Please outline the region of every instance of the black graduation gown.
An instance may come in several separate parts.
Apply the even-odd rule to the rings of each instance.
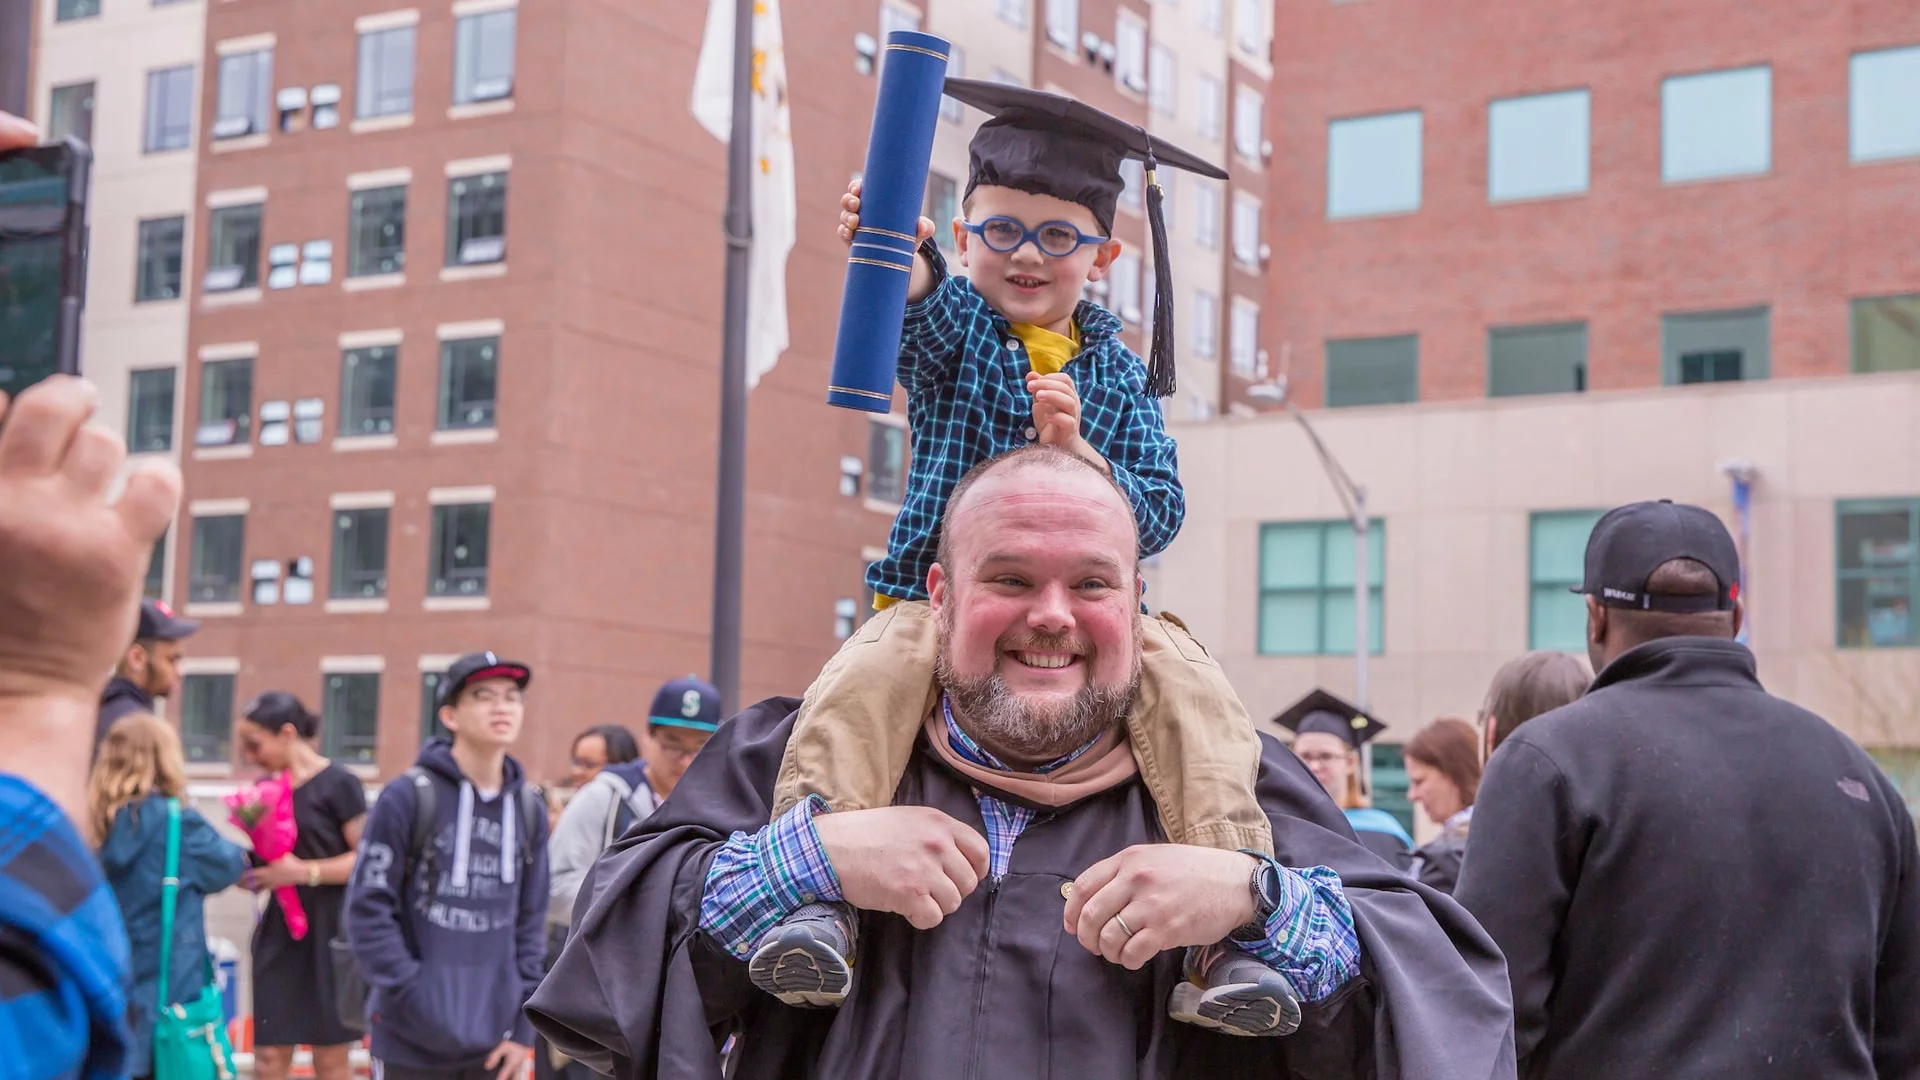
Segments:
[[[790,1009],[752,987],[743,965],[698,932],[699,908],[710,857],[732,830],[754,831],[768,820],[774,780],[798,700],[765,700],[723,725],[662,808],[603,855],[588,879],[568,944],[527,1008],[537,1029],[564,1053],[615,1076],[720,1079],[719,1043],[738,1032],[732,1075],[742,1080],[813,1077],[853,1080],[1232,1077],[1239,1078],[1513,1078],[1511,1007],[1503,962],[1487,935],[1453,901],[1390,870],[1359,845],[1340,812],[1290,751],[1266,735],[1258,790],[1284,863],[1330,866],[1341,874],[1360,932],[1363,973],[1327,1002],[1307,1007],[1301,1031],[1281,1039],[1238,1039],[1171,1021],[1165,1003],[1182,967],[1182,950],[1169,951],[1135,973],[1088,953],[1062,929],[1062,886],[1093,863],[1128,846],[1164,840],[1150,799],[1137,779],[1040,818],[1016,842],[1007,876],[978,889],[936,929],[920,933],[898,916],[863,912],[854,986],[839,1011]],[[896,803],[933,806],[969,824],[981,821],[970,787],[922,744],[900,786]]]

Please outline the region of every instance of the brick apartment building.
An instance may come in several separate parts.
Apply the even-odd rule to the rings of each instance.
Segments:
[[[1920,325],[1920,8],[1892,0],[1848,4],[1700,2],[1435,6],[1404,0],[1280,0],[1267,129],[1275,148],[1266,203],[1273,249],[1259,320],[1260,350],[1236,350],[1228,366],[1224,424],[1176,423],[1190,515],[1151,588],[1212,644],[1254,713],[1270,716],[1313,685],[1353,689],[1353,532],[1304,435],[1252,387],[1281,375],[1347,471],[1368,489],[1372,520],[1371,704],[1393,726],[1373,761],[1390,801],[1399,778],[1399,743],[1436,715],[1473,716],[1496,666],[1530,647],[1583,651],[1584,609],[1568,591],[1597,512],[1634,499],[1670,497],[1711,506],[1738,529],[1729,464],[1754,470],[1746,549],[1752,640],[1768,687],[1817,710],[1883,757],[1920,803]]]

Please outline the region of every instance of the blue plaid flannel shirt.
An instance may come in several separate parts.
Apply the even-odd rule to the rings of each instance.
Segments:
[[[121,914],[93,855],[61,810],[18,776],[0,774],[0,1073],[11,1076],[97,1080],[124,1076],[129,1042],[124,988],[129,978],[129,951]]]
[[[841,900],[840,886],[813,827],[813,815],[829,810],[825,801],[815,794],[755,834],[734,833],[710,863],[701,907],[701,926],[716,943],[737,959],[747,960],[766,931],[805,902]],[[1360,972],[1358,939],[1352,912],[1337,874],[1322,866],[1299,870],[1281,867],[1281,902],[1267,922],[1267,936],[1258,942],[1232,943],[1280,972],[1303,1002],[1323,1001]],[[1007,874],[1015,841],[1038,816],[1036,809],[1013,803],[976,788],[974,793],[983,818],[990,854],[989,876],[997,878]],[[957,753],[985,767],[1003,770],[1007,767],[963,732],[943,700],[943,714]],[[1093,742],[1036,771],[1047,772],[1064,766],[1091,748]]]
[[[950,493],[970,467],[1035,440],[1031,397],[1024,388],[1031,361],[1006,319],[992,309],[966,278],[949,273],[936,248],[924,244],[941,282],[926,298],[906,309],[897,376],[907,395],[912,447],[904,500],[890,531],[887,556],[869,567],[866,583],[878,593],[902,600],[926,599],[926,577],[935,559],[939,524]],[[1146,394],[1146,364],[1121,341],[1122,320],[1098,305],[1083,300],[1073,316],[1081,334],[1081,351],[1065,366],[1082,400],[1082,437],[1108,461],[1116,480],[1129,496],[1138,528],[1142,558],[1158,553],[1174,539],[1184,519],[1184,494],[1178,476],[1175,441],[1165,433],[1160,404]]]

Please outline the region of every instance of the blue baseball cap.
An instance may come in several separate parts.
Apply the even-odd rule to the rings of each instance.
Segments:
[[[649,724],[680,727],[708,733],[716,731],[719,723],[720,695],[712,684],[691,675],[665,683],[655,695],[649,715]]]

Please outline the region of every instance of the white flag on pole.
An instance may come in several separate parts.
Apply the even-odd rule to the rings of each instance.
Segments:
[[[750,390],[773,367],[788,344],[786,305],[786,261],[796,239],[796,195],[783,46],[778,0],[754,0],[751,131],[753,172],[751,178],[752,247],[750,253],[746,381]],[[709,11],[690,104],[693,115],[711,134],[725,143],[730,137],[735,0],[710,0]]]

